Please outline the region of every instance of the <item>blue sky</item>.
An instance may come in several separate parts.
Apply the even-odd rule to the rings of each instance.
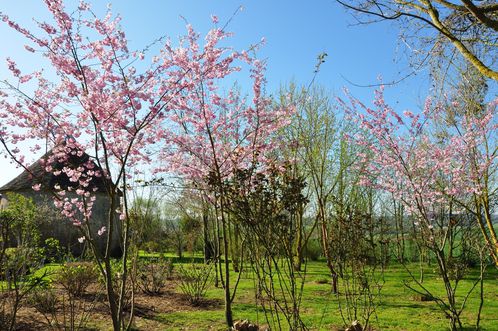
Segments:
[[[167,35],[173,40],[185,33],[185,22],[181,15],[199,32],[204,33],[212,26],[210,18],[211,14],[216,14],[223,25],[240,5],[244,8],[232,20],[227,29],[235,34],[230,43],[235,49],[243,49],[265,38],[267,43],[257,54],[268,61],[267,92],[276,91],[280,85],[292,81],[306,85],[311,81],[318,54],[326,52],[328,56],[318,75],[316,83],[324,86],[337,95],[341,95],[343,86],[349,88],[353,95],[366,102],[373,98],[373,89],[354,87],[348,81],[361,85],[377,84],[379,75],[386,82],[400,79],[411,72],[406,56],[404,46],[398,43],[398,27],[390,22],[371,25],[356,25],[353,17],[335,2],[330,0],[312,1],[256,0],[252,1],[216,0],[176,0],[155,0],[127,1],[114,1],[112,7],[114,12],[120,13],[123,18],[122,24],[132,48],[140,48],[160,36]],[[428,92],[428,71],[423,71],[386,90],[386,99],[400,111],[419,108]],[[0,34],[2,38],[0,45],[0,80],[9,78],[4,59],[9,56],[16,60],[21,68],[34,68],[41,63],[37,57],[24,51],[24,40],[4,24],[0,24]],[[31,26],[33,16],[38,20],[48,19],[47,11],[41,0],[23,1],[0,1],[0,10],[22,24]],[[0,162],[0,186],[12,179],[19,171],[1,157]],[[107,1],[90,1],[95,12],[104,12]]]

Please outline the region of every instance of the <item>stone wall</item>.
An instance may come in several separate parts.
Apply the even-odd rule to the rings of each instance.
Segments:
[[[50,192],[36,191],[30,190],[28,191],[20,191],[16,192],[32,199],[34,203],[38,206],[40,213],[40,222],[41,242],[50,237],[58,239],[63,247],[67,248],[76,256],[81,255],[87,243],[79,243],[78,238],[82,236],[81,231],[67,219],[62,217],[58,209],[54,205]],[[107,226],[110,204],[109,198],[104,193],[97,193],[97,198],[94,204],[90,225],[95,240],[102,254],[105,252],[107,233],[101,236],[97,236],[97,231],[103,226]],[[111,256],[116,257],[122,256],[121,244],[120,225],[118,231],[114,231],[111,246]],[[1,192],[3,196],[2,202],[0,200],[0,205],[5,206],[5,194],[8,192]],[[68,198],[71,198],[71,192],[67,192]],[[115,220],[119,223],[119,220],[116,214]]]

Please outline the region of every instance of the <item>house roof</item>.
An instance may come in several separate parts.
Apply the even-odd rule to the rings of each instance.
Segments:
[[[53,154],[52,149],[31,165],[18,176],[0,188],[0,192],[11,191],[16,191],[31,190],[34,184],[41,184],[41,190],[52,190],[57,183],[63,190],[69,187],[75,188],[78,187],[78,183],[70,181],[68,176],[63,172],[59,175],[55,175],[51,172],[47,172],[42,164]],[[76,168],[81,165],[85,164],[90,158],[89,154],[84,153],[80,156],[74,155],[70,155],[67,161],[63,162],[57,162],[51,166],[55,169],[61,169],[64,167]],[[98,192],[106,192],[106,186],[103,178],[94,176],[90,183],[90,187],[96,187]],[[94,170],[100,169],[97,164],[91,161],[94,165]]]

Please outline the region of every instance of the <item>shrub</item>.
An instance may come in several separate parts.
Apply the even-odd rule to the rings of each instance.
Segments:
[[[162,249],[162,247],[158,242],[154,241],[149,241],[142,245],[145,252],[149,253],[160,252]]]
[[[131,282],[128,278],[128,281],[126,281],[123,302],[123,308],[125,311],[129,311],[131,309],[132,305],[133,296],[134,290],[132,280]],[[116,296],[116,300],[118,300],[122,285],[123,280],[122,275],[121,273],[116,273],[114,277],[113,278],[113,289]]]
[[[138,285],[144,293],[155,295],[160,294],[162,289],[166,283],[166,279],[171,279],[173,270],[173,264],[171,260],[165,259],[160,259],[151,263],[147,261],[139,261],[138,265]]]
[[[311,260],[312,261],[317,261],[322,254],[322,249],[320,244],[318,240],[309,240],[306,245],[305,249],[304,250],[304,257]]]
[[[32,293],[28,298],[28,304],[34,308],[43,315],[47,314],[54,315],[57,311],[57,305],[59,301],[56,295],[52,289],[44,289],[42,290],[38,289]]]
[[[121,290],[123,279],[121,271],[122,265],[120,260],[114,259],[110,261],[111,263],[112,286],[115,296],[116,304],[117,304]],[[125,285],[125,289],[123,301],[123,310],[129,310],[131,309],[134,290],[134,282],[130,278],[132,277],[131,273],[128,273],[128,277]],[[106,280],[101,273],[99,275],[99,280],[102,285],[106,287]]]
[[[95,268],[92,264],[88,263],[67,263],[58,270],[55,281],[61,285],[70,296],[77,297],[81,297],[84,293],[90,284],[96,279],[97,275]]]
[[[186,295],[188,300],[190,304],[195,305],[199,305],[204,297],[208,287],[212,269],[212,265],[200,264],[196,264],[192,263],[190,266],[186,267],[180,264],[178,268],[179,281],[179,285],[182,293]]]
[[[64,294],[60,296],[52,289],[47,289],[43,290],[37,289],[28,298],[27,303],[37,311],[44,316],[46,323],[47,329],[54,330],[70,330],[74,331],[81,330],[93,330],[86,327],[89,320],[90,313],[100,299],[100,295],[95,296],[93,300],[79,300],[70,294],[68,297]]]
[[[451,257],[453,258],[448,258],[447,264],[448,276],[449,276],[451,280],[459,281],[463,279],[465,277],[468,272],[469,266],[466,260],[462,258],[458,257]]]
[[[46,276],[46,271],[42,273],[35,273],[35,271],[41,267],[41,260],[39,254],[39,249],[35,248],[20,247],[9,249],[6,252],[2,273],[3,279],[7,281],[6,288],[9,290],[14,290],[9,293],[2,293],[0,300],[0,330],[13,330],[16,323],[17,313],[23,299],[39,286],[47,286],[48,282]]]
[[[59,240],[55,238],[47,238],[44,243],[44,252],[45,258],[49,263],[53,263],[60,262],[64,259],[64,254],[65,256],[64,250],[61,246]]]
[[[8,330],[10,326],[12,317],[9,313],[4,310],[6,309],[2,309],[0,312],[0,329],[3,330]]]
[[[4,265],[2,265],[1,279],[7,281],[8,288],[10,289],[13,281],[20,281],[21,279],[25,280],[28,275],[41,267],[43,258],[42,258],[40,250],[36,248],[18,247],[20,248],[6,248]]]

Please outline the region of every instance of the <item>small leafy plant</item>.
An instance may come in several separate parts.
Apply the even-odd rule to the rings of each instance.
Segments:
[[[157,295],[161,293],[162,289],[165,285],[167,280],[172,278],[173,264],[171,260],[165,259],[161,259],[152,262],[144,261],[139,261],[138,266],[138,285],[143,292],[150,295]]]
[[[44,315],[49,314],[55,314],[57,311],[57,307],[59,300],[56,294],[53,289],[37,289],[31,293],[31,294],[28,298],[28,304],[34,308],[39,312]]]
[[[205,264],[198,264],[192,263],[186,267],[182,265],[179,265],[178,270],[179,282],[179,286],[183,294],[185,294],[190,304],[196,306],[201,304],[202,300],[205,296],[211,278],[212,266]]]
[[[88,263],[66,263],[58,272],[55,281],[62,286],[69,295],[75,297],[81,297],[85,292],[89,285],[93,283],[97,277],[97,273],[95,268],[92,264]]]

